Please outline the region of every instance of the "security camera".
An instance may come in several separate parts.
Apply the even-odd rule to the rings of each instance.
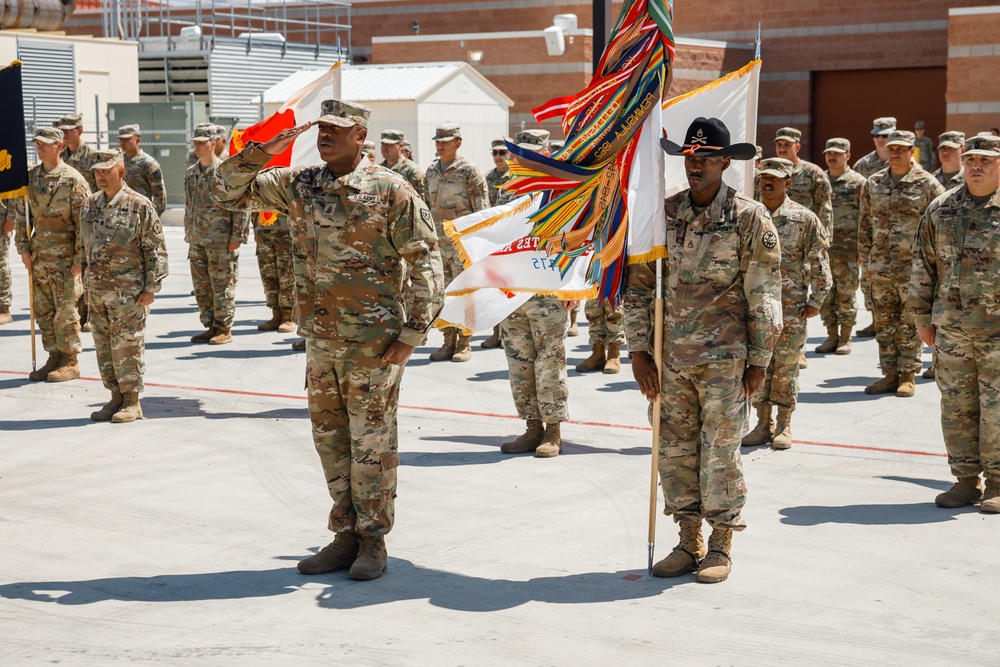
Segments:
[[[553,56],[560,56],[564,54],[566,46],[563,28],[553,25],[543,30],[548,55]]]
[[[415,20],[413,21],[412,22],[412,30],[414,34],[419,34],[419,21]]]

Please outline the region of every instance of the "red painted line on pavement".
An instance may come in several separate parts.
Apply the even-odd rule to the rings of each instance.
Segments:
[[[297,400],[306,400],[306,395],[294,395],[181,385],[145,382],[145,386],[196,392],[204,392],[270,398],[279,398]],[[944,453],[929,452],[847,444],[794,440],[795,444],[820,447],[928,457],[947,457]],[[423,406],[399,405],[401,409],[442,413],[447,414],[517,420],[516,415]],[[568,424],[626,430],[651,431],[651,427],[602,422],[575,420],[566,420]],[[0,370],[0,374],[27,376],[26,372]],[[81,380],[100,382],[100,378],[80,377]]]

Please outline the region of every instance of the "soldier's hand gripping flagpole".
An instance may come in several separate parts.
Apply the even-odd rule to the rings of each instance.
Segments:
[[[29,305],[29,319],[31,350],[32,372],[36,371],[37,359],[34,306],[33,289],[33,263],[28,269]],[[25,222],[26,236],[30,242],[32,229],[30,208],[27,195],[25,195],[24,200]]]
[[[653,403],[652,416],[652,437],[649,506],[648,541],[648,571],[651,575],[654,559],[657,498],[661,403],[662,389],[663,310],[662,277],[662,259],[657,258],[656,263],[656,287],[654,307],[654,350],[653,354],[656,370],[658,391]]]

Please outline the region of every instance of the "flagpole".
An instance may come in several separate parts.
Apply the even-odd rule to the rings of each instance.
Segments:
[[[654,559],[656,520],[660,426],[662,383],[663,316],[662,271],[662,259],[658,258],[656,262],[656,295],[654,307],[654,350],[653,355],[658,381],[657,385],[659,390],[653,403],[652,418],[652,448],[650,478],[648,539],[648,570],[651,574]]]
[[[29,322],[31,337],[31,350],[32,372],[36,371],[37,361],[35,325],[34,303],[33,294],[33,271],[34,267],[32,261],[32,266],[28,270],[29,302]],[[24,205],[26,225],[26,236],[30,245],[31,233],[31,218],[28,195],[24,196]]]

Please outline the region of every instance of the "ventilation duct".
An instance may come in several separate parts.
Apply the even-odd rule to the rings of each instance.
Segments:
[[[74,11],[76,4],[76,0],[0,0],[0,29],[35,29],[39,31],[49,31],[58,30]]]

